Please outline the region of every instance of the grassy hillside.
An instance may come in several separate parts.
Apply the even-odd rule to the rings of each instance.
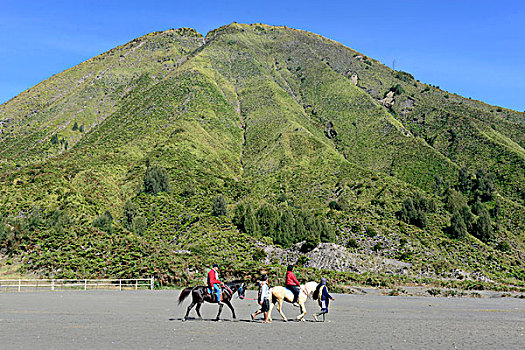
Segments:
[[[405,274],[359,274],[347,272],[328,272],[337,283],[406,283],[432,278],[468,287],[515,288],[524,287],[525,185],[525,118],[522,114],[457,96],[419,82],[406,72],[396,72],[355,51],[314,34],[283,27],[233,24],[212,31],[204,37],[191,29],[179,29],[149,34],[58,74],[0,106],[0,183],[0,241],[3,255],[20,258],[23,271],[58,277],[155,276],[164,284],[184,284],[199,280],[209,263],[220,262],[230,276],[252,278],[263,269],[279,275],[285,261],[269,261],[263,248],[272,244],[288,248],[297,243],[301,250],[294,254],[305,278],[318,277],[320,272],[310,268],[306,254],[320,242],[335,242],[347,247],[349,253],[378,256],[410,264]],[[458,270],[478,277],[475,283],[456,277]]]

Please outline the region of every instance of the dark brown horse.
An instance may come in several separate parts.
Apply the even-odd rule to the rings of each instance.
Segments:
[[[183,320],[187,320],[191,310],[196,304],[196,311],[199,318],[202,319],[200,312],[200,307],[204,302],[213,303],[218,303],[214,294],[208,293],[208,287],[204,286],[199,286],[195,287],[188,287],[181,291],[178,300],[179,306],[191,293],[192,297],[192,303],[188,306],[186,314]],[[244,300],[245,292],[245,287],[244,282],[237,280],[230,282],[226,282],[224,287],[221,292],[222,298],[222,302],[228,306],[231,309],[233,318],[236,318],[235,312],[231,302],[233,295],[237,292],[240,298]],[[218,321],[224,305],[221,304],[217,315],[215,321]]]

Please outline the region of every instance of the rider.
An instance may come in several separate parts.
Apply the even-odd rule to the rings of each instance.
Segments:
[[[219,305],[220,305],[224,304],[221,302],[221,286],[225,284],[218,279],[218,265],[214,264],[212,268],[208,273],[208,283],[209,289],[214,291]]]
[[[294,306],[299,306],[297,303],[300,291],[300,284],[295,275],[293,272],[293,265],[289,265],[287,269],[286,276],[286,288],[293,292],[294,298],[292,302]]]

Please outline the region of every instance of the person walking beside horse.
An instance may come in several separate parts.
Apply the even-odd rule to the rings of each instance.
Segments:
[[[326,287],[327,282],[327,278],[321,278],[321,282],[316,289],[313,295],[313,299],[318,301],[319,305],[321,308],[321,312],[313,315],[315,321],[318,321],[318,317],[322,315],[323,317],[323,322],[327,321],[326,320],[326,316],[328,312],[329,300],[335,300],[328,292],[327,285]]]
[[[268,277],[266,274],[262,276],[261,282],[260,280],[259,285],[258,301],[261,306],[261,308],[251,315],[252,322],[256,316],[261,313],[264,313],[264,323],[270,323],[269,319],[270,297],[271,297],[268,279]]]

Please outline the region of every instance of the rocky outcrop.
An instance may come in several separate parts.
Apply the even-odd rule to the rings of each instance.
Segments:
[[[379,101],[384,107],[389,109],[392,108],[395,102],[394,97],[394,93],[393,91],[389,91],[383,99],[379,100]]]
[[[411,268],[411,264],[392,259],[385,258],[380,256],[355,253],[350,253],[346,247],[333,243],[321,243],[316,248],[309,252],[304,254],[300,252],[301,243],[300,243],[288,249],[284,249],[272,246],[268,246],[264,249],[267,254],[267,263],[273,262],[277,262],[284,265],[297,263],[300,258],[305,267],[309,267],[339,271],[343,271],[359,273],[370,272],[377,272],[391,274],[407,274],[407,269]]]
[[[353,84],[357,86],[358,82],[358,75],[355,73],[351,75],[350,79]]]

